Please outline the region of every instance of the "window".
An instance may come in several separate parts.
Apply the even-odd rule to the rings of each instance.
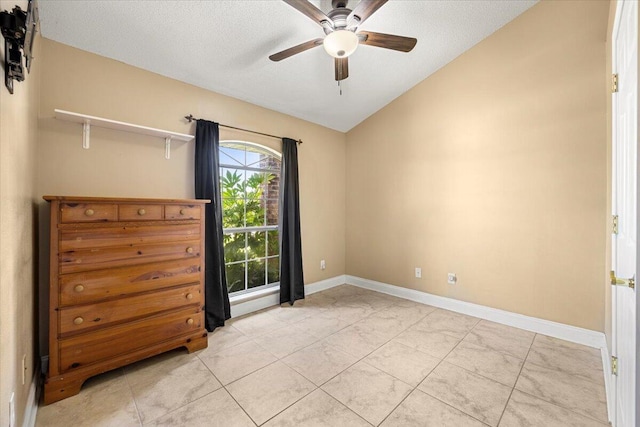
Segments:
[[[238,141],[220,141],[220,183],[222,200],[225,264],[228,290],[230,294],[239,294],[273,286],[279,285],[278,194],[280,181],[281,155],[273,150],[256,144]]]

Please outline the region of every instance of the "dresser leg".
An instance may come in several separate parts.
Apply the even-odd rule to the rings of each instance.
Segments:
[[[69,380],[61,376],[61,377],[48,378],[45,383],[44,390],[44,404],[47,405],[77,394],[78,394],[83,384],[87,378],[78,379],[76,378]]]
[[[192,340],[184,345],[187,349],[189,353],[190,353],[207,348],[208,342],[207,334],[206,333],[202,336],[191,339]]]

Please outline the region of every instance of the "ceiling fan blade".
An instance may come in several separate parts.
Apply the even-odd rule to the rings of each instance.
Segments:
[[[335,58],[335,80],[340,81],[345,79],[349,76],[348,65],[348,57],[343,58]]]
[[[321,25],[323,21],[328,22],[333,29],[334,25],[333,21],[323,12],[308,1],[306,0],[282,0],[286,3],[294,8],[314,21]]]
[[[357,34],[360,39],[360,44],[362,44],[405,52],[409,52],[413,49],[417,42],[417,39],[408,37],[372,32],[362,31]]]
[[[269,57],[269,59],[275,62],[280,61],[294,55],[305,51],[318,46],[322,45],[324,39],[318,38],[313,40],[297,45],[274,54]]]
[[[385,4],[388,0],[361,0],[355,8],[349,15],[347,19],[348,25],[351,28],[356,27],[360,25],[369,17],[378,10],[381,6]]]

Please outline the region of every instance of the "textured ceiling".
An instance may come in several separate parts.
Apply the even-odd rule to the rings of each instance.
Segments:
[[[324,35],[321,27],[282,1],[274,0],[238,0],[180,1],[158,0],[133,1],[77,0],[39,0],[41,30],[44,37],[201,87],[341,131],[347,131],[535,4],[537,0],[423,0],[390,0],[360,27],[364,30],[415,37],[419,41],[412,52],[405,53],[361,45],[349,59],[349,78],[342,82],[342,96],[334,79],[333,61],[320,46],[279,62],[269,61],[269,55],[289,47]],[[331,10],[330,0],[311,1],[325,12]],[[353,8],[359,1],[351,0],[347,6]]]

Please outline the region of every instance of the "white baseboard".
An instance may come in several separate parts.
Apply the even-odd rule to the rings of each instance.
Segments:
[[[595,348],[601,348],[606,347],[605,337],[603,333],[546,320],[515,313],[427,293],[358,277],[347,275],[345,283],[398,297],[473,316],[514,327],[584,345]]]
[[[243,298],[231,298],[231,317],[234,318],[280,304],[279,287],[275,287],[267,290],[258,297],[250,294]],[[305,294],[308,295],[337,286],[341,285],[346,283],[346,275],[342,275],[305,285]]]
[[[601,348],[601,352],[604,375],[605,389],[607,405],[608,418],[612,423],[613,427],[615,427],[612,421],[614,412],[613,401],[613,379],[611,367],[611,359],[607,344]]]
[[[28,399],[25,408],[24,416],[23,427],[33,427],[35,426],[38,407],[39,391],[40,370],[37,366],[29,390]]]

